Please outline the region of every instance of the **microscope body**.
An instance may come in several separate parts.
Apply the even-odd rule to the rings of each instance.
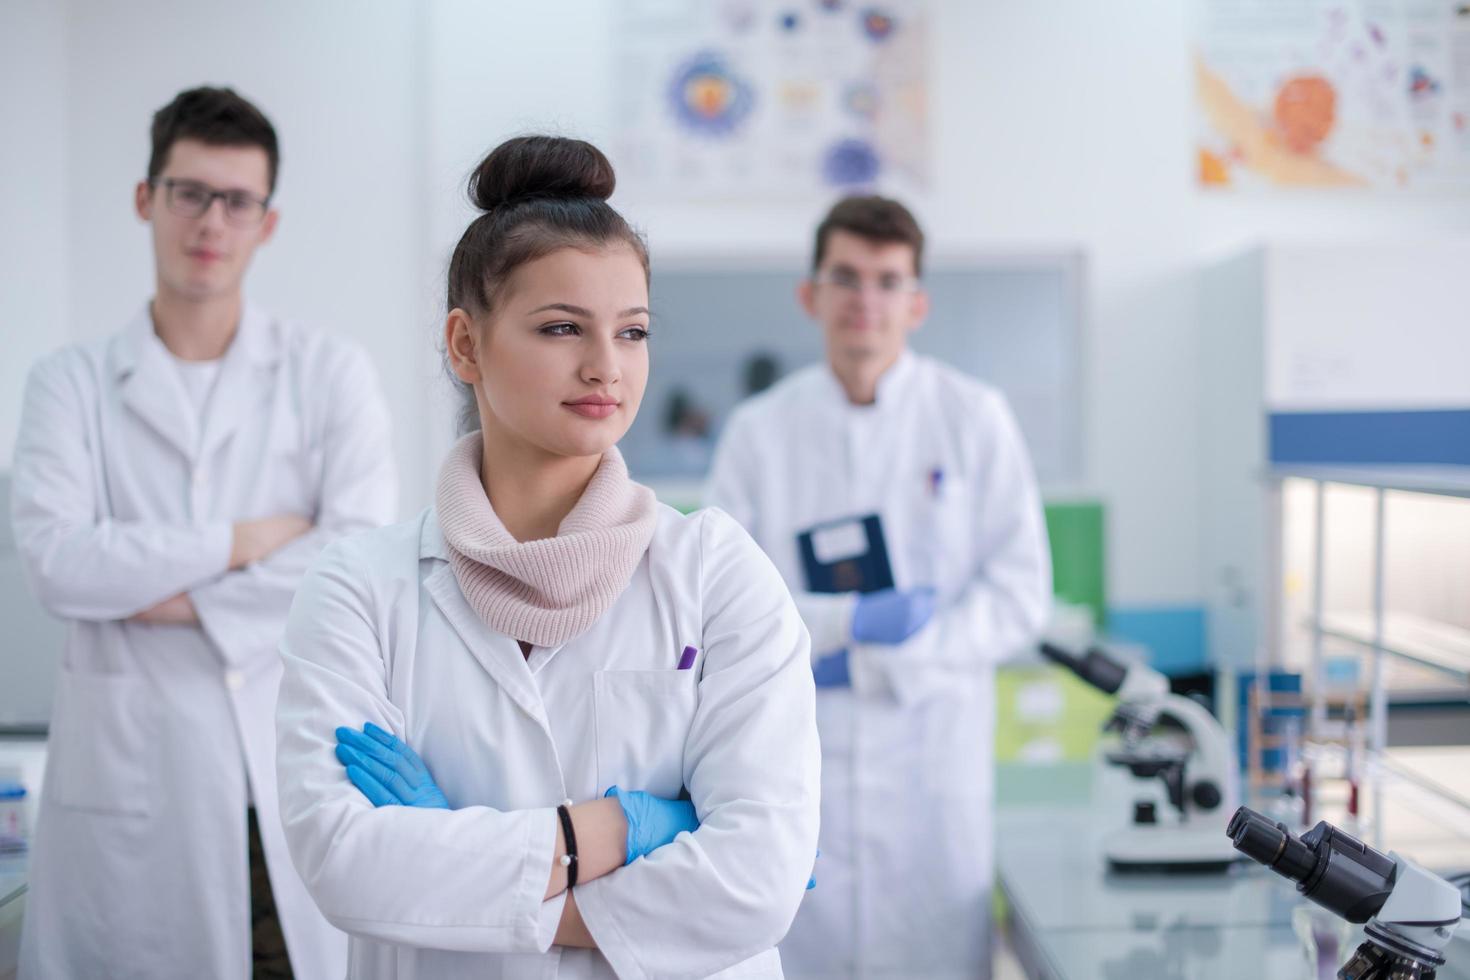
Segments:
[[[1258,813],[1242,806],[1231,819],[1226,833],[1235,849],[1293,881],[1304,897],[1351,922],[1364,924],[1364,941],[1338,973],[1339,980],[1431,980],[1445,961],[1443,954],[1462,918],[1459,888],[1396,853],[1382,853],[1324,821],[1297,839],[1284,824],[1274,824]]]
[[[1238,768],[1231,740],[1217,720],[1199,703],[1170,692],[1168,679],[1146,665],[1120,662],[1095,647],[1079,658],[1050,644],[1042,644],[1041,653],[1068,668],[1098,689],[1116,698],[1116,708],[1107,728],[1120,732],[1121,746],[1105,751],[1104,761],[1130,771],[1137,787],[1162,787],[1162,802],[1134,799],[1131,825],[1108,836],[1102,847],[1111,868],[1122,871],[1222,871],[1240,858],[1218,835],[1219,822],[1238,805]],[[1160,720],[1176,723],[1188,737],[1184,745],[1158,731]]]
[[[1219,838],[1219,821],[1238,806],[1238,766],[1228,737],[1216,719],[1196,701],[1167,692],[1167,680],[1149,670],[1157,679],[1145,696],[1124,698],[1127,685],[1119,691],[1120,700],[1115,718],[1123,734],[1122,747],[1107,753],[1106,762],[1126,768],[1138,781],[1158,780],[1164,791],[1163,813],[1141,801],[1135,804],[1132,824],[1104,840],[1104,854],[1115,870],[1217,871],[1226,869],[1240,857]],[[1156,731],[1160,721],[1173,721],[1187,734],[1187,746],[1178,746]],[[1163,694],[1156,692],[1162,681]]]
[[[1365,941],[1339,972],[1339,980],[1370,980],[1377,977],[1410,980],[1432,980],[1439,966],[1445,964],[1444,952],[1460,922],[1461,901],[1458,889],[1438,876],[1393,852],[1387,856],[1395,863],[1395,874],[1391,890],[1383,904],[1364,926]]]

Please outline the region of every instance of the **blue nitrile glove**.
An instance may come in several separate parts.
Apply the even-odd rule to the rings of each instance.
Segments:
[[[844,648],[817,658],[813,663],[813,676],[817,688],[828,688],[851,687],[848,649]]]
[[[642,791],[622,791],[615,784],[603,795],[617,797],[628,824],[625,865],[674,840],[678,833],[685,831],[693,832],[700,826],[692,803],[688,800],[673,800],[657,797]]]
[[[815,888],[817,883],[816,882],[813,868],[813,871],[806,886],[806,890],[811,890]],[[821,853],[819,848],[816,853],[816,858],[819,859]]]
[[[346,766],[348,778],[375,806],[398,805],[450,809],[447,799],[435,783],[425,763],[406,743],[370,722],[360,732],[346,727],[336,728],[337,745],[336,756]]]
[[[860,595],[852,618],[852,636],[859,642],[879,644],[900,644],[921,629],[931,619],[935,606],[934,589],[922,588],[909,591],[885,590]]]

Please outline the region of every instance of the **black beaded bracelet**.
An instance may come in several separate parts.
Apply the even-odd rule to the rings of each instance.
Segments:
[[[568,807],[564,805],[558,805],[557,812],[562,826],[565,844],[565,853],[560,860],[567,873],[567,882],[566,887],[569,891],[577,883],[578,867],[578,853],[573,825]]]

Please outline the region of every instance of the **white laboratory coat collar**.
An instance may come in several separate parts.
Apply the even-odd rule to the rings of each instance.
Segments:
[[[270,329],[269,315],[246,300],[242,305],[240,325],[225,355],[225,360],[237,353],[250,363],[268,367],[277,362],[281,355],[280,346]],[[156,335],[152,318],[150,300],[123,328],[113,349],[113,368],[115,376],[121,379],[137,370],[151,350],[168,356],[169,352]]]
[[[125,327],[112,346],[112,363],[124,403],[188,459],[205,458],[232,434],[266,391],[259,374],[273,367],[281,357],[280,343],[265,313],[247,303],[242,306],[240,325],[222,360],[220,374],[207,419],[197,421],[182,410],[182,386],[168,350],[156,335],[148,303]],[[196,437],[198,424],[205,426],[202,440]]]
[[[436,510],[431,507],[427,512],[423,521],[420,537],[420,549],[419,556],[421,560],[430,558],[437,559],[447,562],[449,558],[448,546],[439,524]]]
[[[916,374],[918,359],[909,348],[905,347],[893,365],[879,377],[876,388],[874,405],[853,405],[848,399],[844,388],[833,370],[829,361],[824,360],[822,374],[831,392],[843,407],[854,411],[887,410],[895,403],[901,403]]]
[[[424,586],[450,625],[481,666],[538,725],[551,737],[544,706],[533,679],[533,668],[538,671],[561,646],[533,651],[534,664],[527,660],[515,639],[497,632],[481,620],[466,600],[449,564],[449,547],[441,529],[435,508],[431,506],[424,513],[420,535],[420,559],[437,559],[442,563],[426,573]]]

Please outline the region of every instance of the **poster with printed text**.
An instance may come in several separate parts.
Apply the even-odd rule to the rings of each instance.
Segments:
[[[1439,192],[1470,190],[1470,0],[1196,0],[1194,60],[1198,117],[1198,182],[1210,188],[1350,188]]]
[[[882,185],[922,191],[930,179],[925,6],[920,0],[894,0],[881,4],[828,0],[712,0],[705,2],[626,0],[615,15],[620,68],[615,83],[615,110],[619,128],[615,150],[620,180],[637,194],[690,199],[789,199]]]

